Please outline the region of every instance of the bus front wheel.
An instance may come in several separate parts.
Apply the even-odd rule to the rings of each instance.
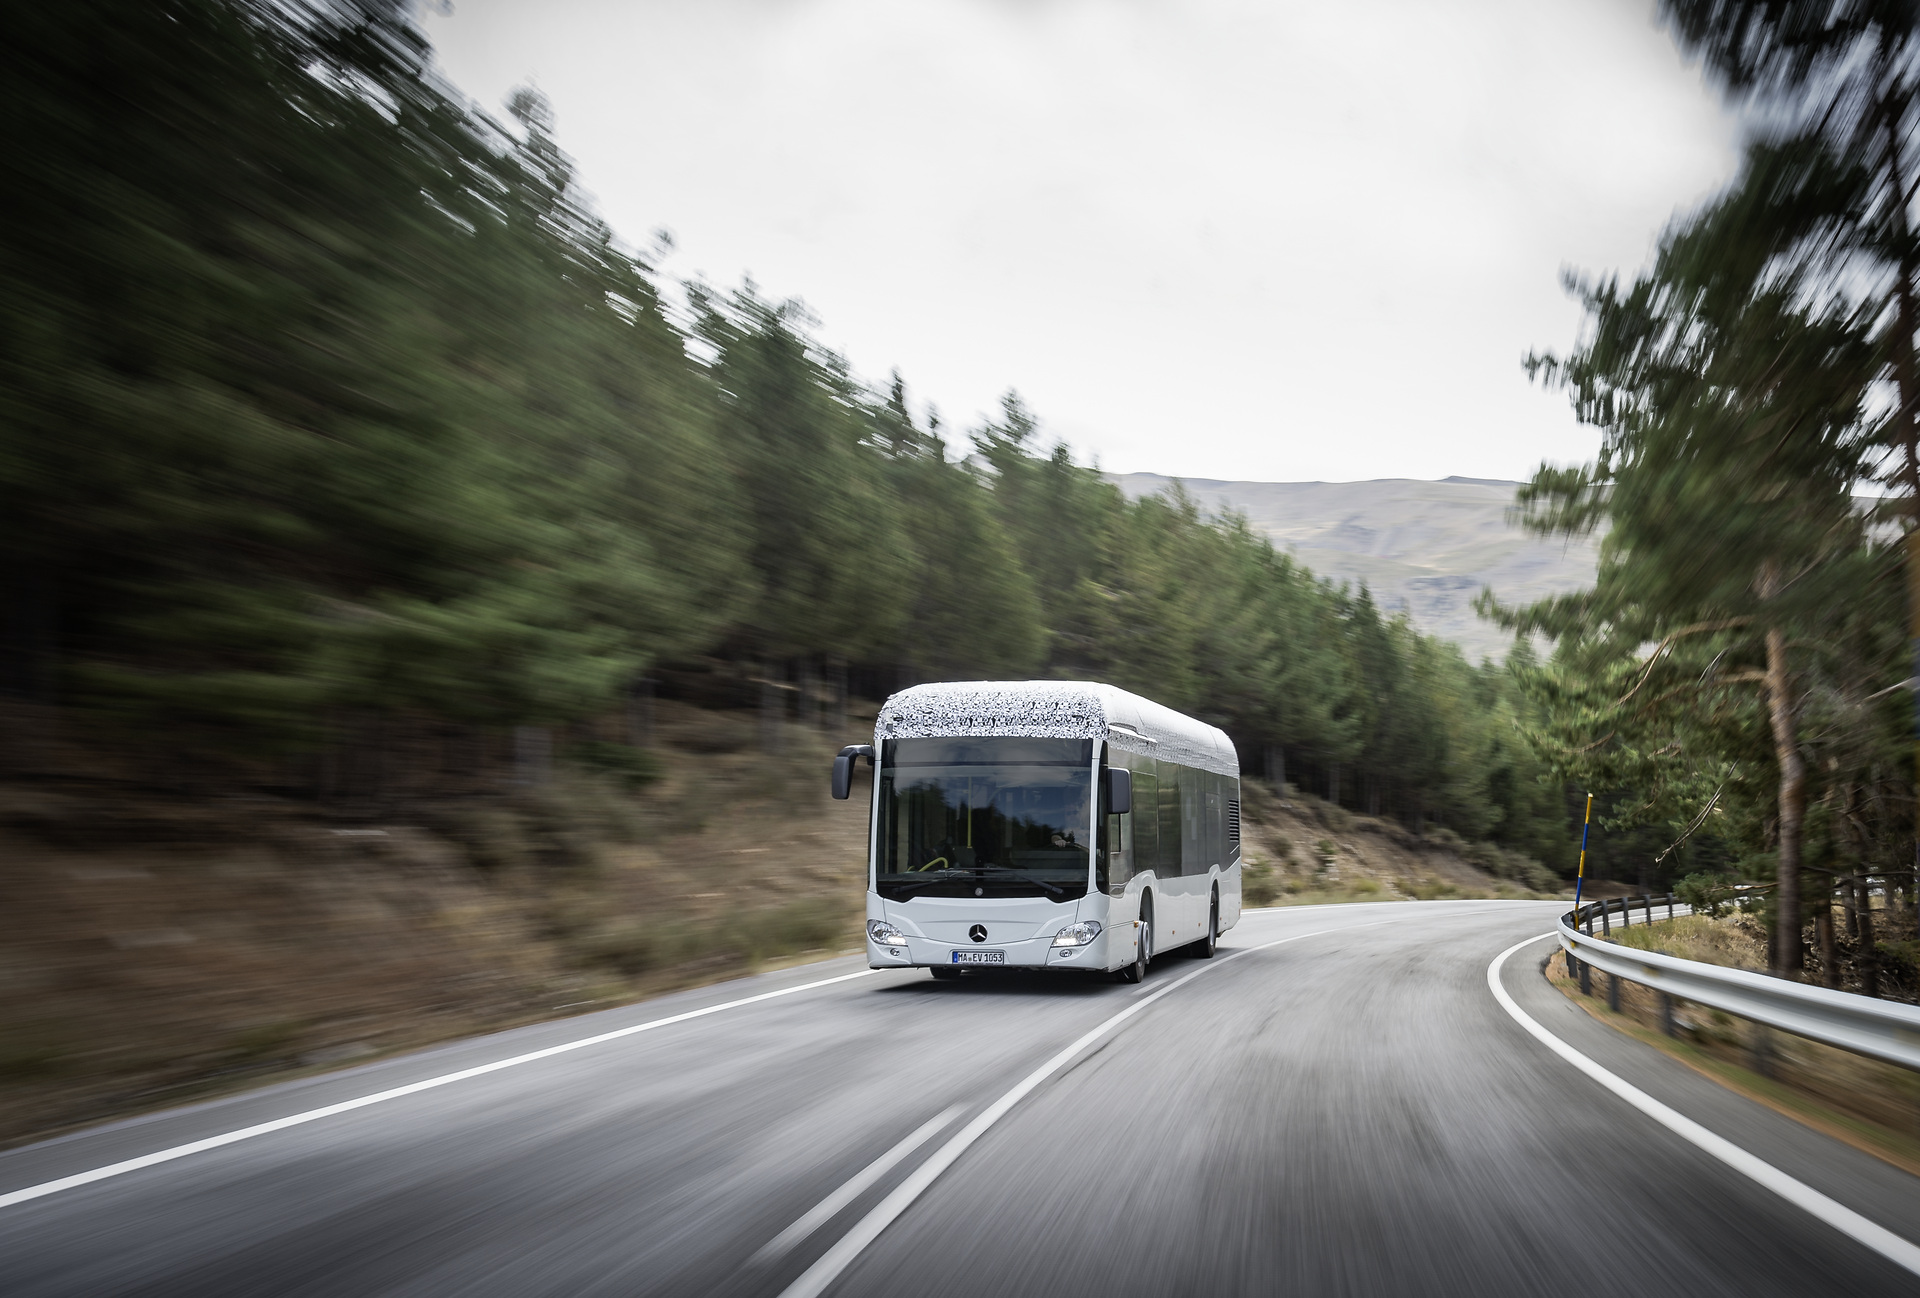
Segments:
[[[1118,971],[1120,979],[1125,983],[1138,984],[1144,980],[1152,957],[1153,941],[1153,926],[1151,901],[1143,896],[1134,961]]]
[[[956,967],[935,965],[930,967],[931,976],[938,980],[956,980],[962,977],[962,970]]]
[[[1212,895],[1207,930],[1198,952],[1200,958],[1212,958],[1217,950],[1219,906],[1218,894],[1216,890]]]

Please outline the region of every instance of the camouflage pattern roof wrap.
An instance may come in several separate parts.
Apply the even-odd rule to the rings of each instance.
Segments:
[[[1105,739],[1118,748],[1237,778],[1237,752],[1224,732],[1140,696],[1104,684],[1062,681],[924,683],[892,695],[882,707],[876,725],[876,743],[892,738],[1003,736]]]

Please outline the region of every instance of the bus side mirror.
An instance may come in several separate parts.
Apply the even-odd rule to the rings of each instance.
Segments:
[[[1131,812],[1132,790],[1131,772],[1125,768],[1109,767],[1104,771],[1105,781],[1104,800],[1108,814],[1125,814]]]
[[[849,798],[854,761],[863,756],[872,766],[876,752],[871,745],[851,745],[842,749],[835,759],[832,774],[832,796],[840,801]]]

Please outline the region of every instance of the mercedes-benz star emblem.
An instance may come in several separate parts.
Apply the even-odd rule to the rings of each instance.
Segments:
[[[986,941],[988,935],[985,926],[980,924],[975,924],[969,930],[969,937],[976,943],[982,943]]]

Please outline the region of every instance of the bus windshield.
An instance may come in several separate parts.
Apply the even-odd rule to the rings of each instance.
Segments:
[[[888,740],[881,761],[881,838],[876,886],[883,895],[897,900],[920,896],[1047,896],[1061,901],[1085,895],[1089,868],[1091,780],[1091,740],[1006,738]]]

